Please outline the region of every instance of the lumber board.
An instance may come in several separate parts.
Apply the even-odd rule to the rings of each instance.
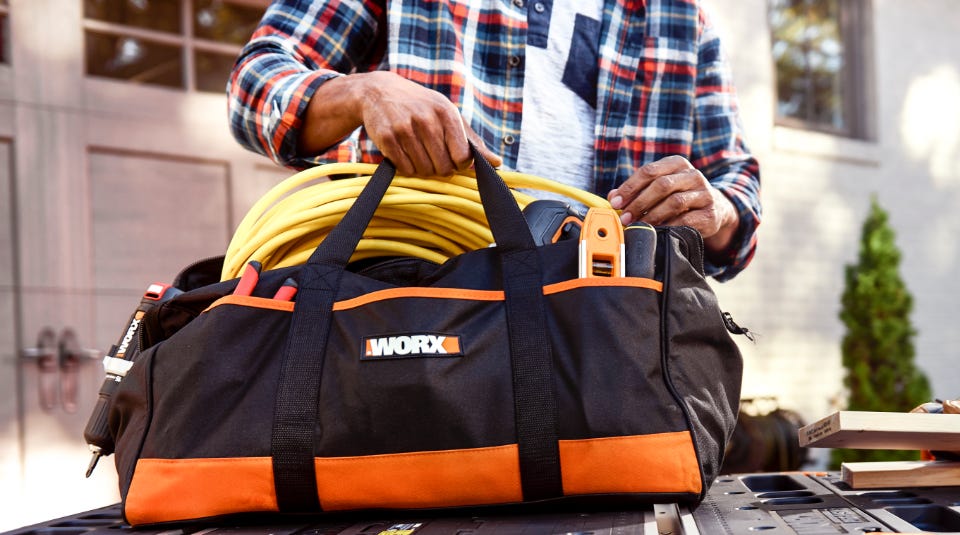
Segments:
[[[841,474],[842,480],[854,489],[960,486],[960,461],[891,461],[887,462],[858,462],[842,463],[841,468]]]
[[[800,447],[871,449],[920,450],[960,451],[960,414],[899,413],[895,412],[839,411],[814,423],[801,427],[798,433]]]

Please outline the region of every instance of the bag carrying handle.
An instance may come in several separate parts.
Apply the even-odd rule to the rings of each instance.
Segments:
[[[336,295],[348,262],[397,171],[389,160],[384,160],[349,210],[313,253],[299,273],[299,288],[281,367],[271,440],[271,456],[278,507],[281,512],[320,512],[314,460],[314,443],[320,385]],[[557,497],[563,494],[559,458],[557,428],[558,413],[553,386],[553,365],[542,293],[542,268],[533,238],[520,209],[502,178],[471,143],[482,205],[501,257],[508,334],[514,390],[515,416],[523,500],[529,501]]]
[[[353,254],[396,173],[393,163],[385,159],[378,167],[363,190],[341,220],[328,234],[308,260],[307,264],[320,264],[346,266]],[[506,251],[514,251],[536,247],[535,243],[520,209],[506,184],[471,141],[470,148],[473,155],[478,187],[483,209],[497,246]]]

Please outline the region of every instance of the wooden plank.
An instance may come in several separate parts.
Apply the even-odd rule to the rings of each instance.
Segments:
[[[960,414],[897,413],[893,412],[840,411],[801,428],[798,433],[801,447],[915,450],[923,449],[953,451],[960,450]]]
[[[960,486],[960,461],[895,461],[893,462],[859,462],[843,463],[841,467],[842,480],[855,489],[922,487]]]

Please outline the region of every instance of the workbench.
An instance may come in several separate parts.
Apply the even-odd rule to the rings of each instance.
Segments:
[[[123,524],[119,504],[7,532],[1,535],[116,535],[127,533],[150,535],[487,535],[527,534],[664,535],[809,535],[882,532],[891,533],[960,532],[960,487],[904,488],[863,491],[853,490],[841,481],[839,473],[794,473],[722,475],[711,488],[706,500],[694,510],[672,504],[646,506],[631,510],[563,509],[559,511],[525,513],[493,509],[443,513],[410,513],[342,514],[314,517],[293,517],[201,524],[132,529]]]

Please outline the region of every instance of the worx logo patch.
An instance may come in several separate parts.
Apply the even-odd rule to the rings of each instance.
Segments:
[[[368,337],[364,339],[364,358],[412,357],[431,356],[445,356],[462,355],[462,351],[459,336],[428,334],[410,334],[379,337]]]

